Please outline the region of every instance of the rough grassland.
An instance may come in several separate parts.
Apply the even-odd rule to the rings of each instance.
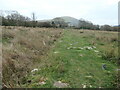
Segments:
[[[17,87],[21,87],[21,84],[24,84],[25,80],[25,76],[35,67],[39,64],[41,64],[38,66],[42,66],[41,62],[45,62],[43,61],[45,60],[41,61],[41,58],[47,53],[54,43],[62,34],[62,29],[42,28],[32,28],[16,27],[12,27],[8,26],[10,27],[2,27],[2,45],[3,43],[2,52],[2,57],[3,63],[2,61],[2,66],[3,72],[2,70],[3,76],[3,86],[10,88]]]
[[[63,37],[62,37],[55,43],[55,47],[49,51],[48,56],[44,58],[45,64],[44,62],[44,66],[40,67],[36,67],[36,71],[35,69],[26,76],[26,83],[21,86],[23,87],[42,88],[58,88],[62,87],[77,88],[113,88],[117,87],[118,82],[116,76],[118,72],[117,71],[117,63],[116,65],[118,58],[118,45],[117,40],[118,42],[118,36],[116,32],[97,31],[93,31],[71,30],[65,30],[64,33]],[[42,62],[38,64],[42,64]]]
[[[2,62],[3,68],[3,86],[6,86],[10,88],[16,87],[43,88],[68,88],[66,87],[73,88],[113,88],[117,87],[118,84],[117,79],[118,70],[117,61],[119,57],[118,54],[118,33],[116,32],[97,31],[83,30],[62,29],[50,28],[33,28],[13,27],[3,27],[2,34],[2,41],[1,41],[3,45],[2,49],[3,53],[2,60],[4,61]]]

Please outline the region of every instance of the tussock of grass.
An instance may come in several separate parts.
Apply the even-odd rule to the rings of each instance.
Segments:
[[[116,50],[113,48],[112,47],[110,48],[107,47],[102,53],[102,57],[106,60],[110,60],[109,61],[113,60],[115,62],[117,62],[118,56],[118,50],[116,48]],[[116,58],[116,61],[115,60]]]

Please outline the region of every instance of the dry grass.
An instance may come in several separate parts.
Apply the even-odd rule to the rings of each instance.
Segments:
[[[105,32],[99,32],[95,34],[96,40],[98,40],[106,42],[113,42],[118,41],[118,37],[117,32],[107,32],[103,31]]]
[[[9,87],[20,87],[21,83],[24,83],[24,76],[28,74],[29,73],[31,69],[33,69],[35,63],[41,62],[41,59],[43,55],[44,57],[54,43],[62,34],[62,29],[42,28],[32,28],[16,27],[12,27],[8,26],[10,27],[3,27],[2,32],[3,38],[2,36],[3,48],[2,47],[3,55],[3,63],[2,61],[3,69],[3,83]]]

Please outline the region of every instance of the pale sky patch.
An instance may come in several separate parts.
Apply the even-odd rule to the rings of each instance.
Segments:
[[[39,20],[46,19],[50,19],[61,16],[70,16],[78,19],[82,18],[86,20],[88,20],[96,24],[104,25],[102,24],[117,25],[118,23],[118,1],[120,0],[1,0],[0,3],[0,9],[3,10],[15,10],[19,12],[21,14],[26,16],[31,17],[31,13],[34,12],[35,12],[38,21]]]

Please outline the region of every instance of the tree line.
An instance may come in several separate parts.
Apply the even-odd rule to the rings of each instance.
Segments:
[[[22,15],[21,15],[18,13],[12,13],[12,14],[5,16],[0,16],[2,19],[2,26],[18,26],[33,27],[44,27],[49,28],[47,27],[62,28],[71,28],[64,20],[60,18],[56,18],[52,21],[39,22],[35,20],[35,13],[32,13],[32,19],[28,17],[26,17]],[[98,25],[94,25],[92,22],[81,19],[80,21],[79,19],[79,22],[78,27],[73,27],[72,28],[81,29],[86,29],[97,30],[101,30],[114,31],[118,31],[119,28],[120,30],[120,27],[118,26],[102,25],[103,26]]]
[[[119,28],[120,30],[120,27],[118,26],[112,26],[105,24],[107,25],[103,25],[99,26],[101,25],[96,25],[89,21],[83,20],[84,19],[80,20],[79,19],[79,24],[78,28],[81,29],[87,29],[96,30],[100,30],[113,31],[118,31]]]

